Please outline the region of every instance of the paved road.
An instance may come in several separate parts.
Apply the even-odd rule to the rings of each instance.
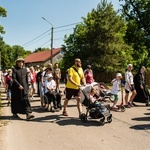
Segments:
[[[11,116],[10,107],[7,107],[7,101],[4,99],[2,101],[2,109],[3,113],[1,117],[5,122],[5,126],[1,127],[0,128],[2,132],[1,137],[0,150],[45,150],[49,149],[58,150],[89,150],[93,149],[98,150],[150,150],[150,107],[146,107],[140,103],[139,107],[129,108],[124,112],[112,112],[113,118],[112,123],[107,123],[103,126],[99,126],[99,120],[95,120],[89,119],[87,123],[81,122],[78,118],[78,114],[76,106],[76,102],[73,98],[69,103],[68,110],[69,116],[67,117],[62,116],[62,111],[57,112],[53,113],[44,111],[40,108],[40,104],[39,97],[35,97],[31,102],[33,109],[33,113],[36,117],[31,121],[26,121],[24,115],[19,115],[21,119],[15,121]],[[3,98],[4,98],[5,94],[2,94]]]

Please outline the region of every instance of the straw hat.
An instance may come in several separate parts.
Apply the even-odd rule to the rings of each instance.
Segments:
[[[22,58],[19,58],[15,61],[17,62],[21,61],[24,62],[26,61]]]

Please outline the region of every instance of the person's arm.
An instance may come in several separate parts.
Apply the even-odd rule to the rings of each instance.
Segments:
[[[69,76],[68,78],[71,83],[75,85],[80,87],[81,85],[76,83],[72,78],[72,76]]]
[[[117,79],[114,79],[110,82],[113,84],[116,80]]]
[[[21,91],[23,88],[23,87],[18,81],[16,77],[16,71],[17,70],[13,69],[12,75],[13,83],[14,81],[17,86],[18,84],[18,87]]]

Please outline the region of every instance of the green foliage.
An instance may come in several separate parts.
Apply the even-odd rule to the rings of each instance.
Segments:
[[[137,66],[144,65],[149,66],[150,64],[150,59],[149,61],[150,53],[150,1],[148,0],[119,0],[123,2],[122,7],[122,9],[123,15],[127,23],[127,29],[125,39],[126,43],[132,46],[134,50],[133,54],[134,64]]]
[[[47,50],[48,49],[50,48],[37,48],[39,49],[35,49],[34,53]]]
[[[132,57],[131,56],[132,52],[132,48],[125,44],[124,39],[126,28],[125,22],[123,20],[114,9],[111,3],[107,4],[108,3],[104,0],[99,4],[97,5],[97,9],[93,9],[92,11],[88,13],[86,19],[85,17],[81,18],[83,19],[83,23],[77,25],[74,30],[74,33],[69,36],[70,37],[65,37],[65,41],[66,45],[62,46],[65,53],[63,63],[66,68],[64,69],[66,69],[71,65],[73,64],[74,58],[79,58],[82,60],[84,69],[87,64],[91,64],[95,70],[99,71],[99,72],[103,71],[108,72],[114,72],[122,70],[125,67],[129,60],[132,61]]]
[[[28,51],[24,50],[24,48],[20,46],[16,45],[15,45],[11,47],[11,46],[4,43],[1,37],[0,41],[0,45],[1,59],[1,67],[3,70],[6,69],[10,68],[15,65],[15,62],[18,57],[23,57],[23,58],[30,54],[31,52],[32,51]]]
[[[6,17],[7,16],[7,12],[4,8],[0,6],[0,17]],[[0,25],[0,33],[3,34],[5,33],[3,26]]]

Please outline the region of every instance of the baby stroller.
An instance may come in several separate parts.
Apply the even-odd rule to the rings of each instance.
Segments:
[[[59,108],[61,110],[62,109],[61,102],[61,94],[57,92],[54,90],[52,91],[50,91],[44,94],[41,99],[41,106],[43,110],[47,110],[53,112],[54,112],[53,107],[55,109],[55,110]],[[53,106],[51,104],[53,101]]]
[[[112,122],[112,113],[111,115],[109,107],[111,106],[104,104],[104,103],[99,101],[99,100],[94,102],[94,104],[91,104],[89,97],[89,96],[91,89],[92,88],[96,89],[95,90],[99,92],[99,88],[100,88],[98,83],[95,82],[91,84],[81,88],[81,102],[86,108],[86,113],[82,113],[80,118],[82,122],[83,121],[86,122],[88,118],[88,113],[89,115],[92,119],[100,119],[100,125],[104,125],[105,124],[105,120],[107,117],[107,122],[110,123]]]

